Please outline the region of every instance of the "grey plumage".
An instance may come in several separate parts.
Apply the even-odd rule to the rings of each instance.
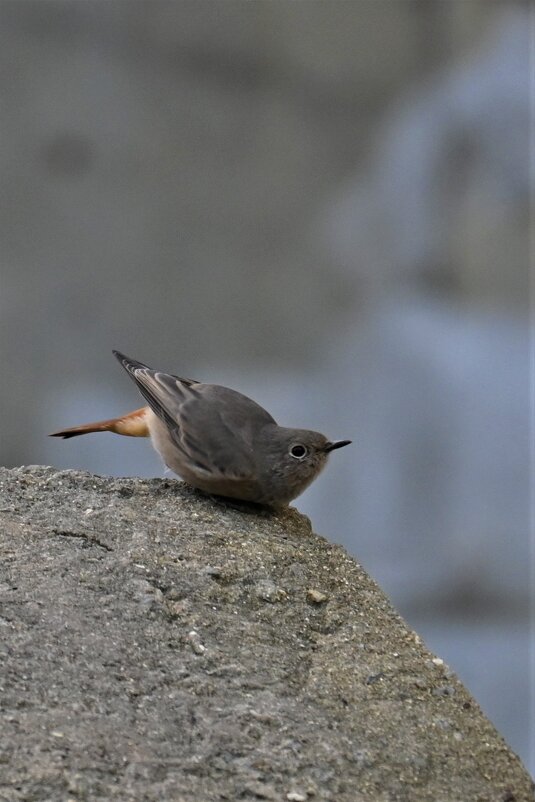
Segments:
[[[134,381],[152,411],[148,424],[152,442],[168,467],[192,485],[208,493],[274,506],[286,505],[297,496],[314,480],[326,463],[329,452],[351,441],[330,442],[324,435],[313,431],[280,427],[269,413],[255,402],[238,392],[222,386],[207,384],[156,371],[114,350],[116,357]]]

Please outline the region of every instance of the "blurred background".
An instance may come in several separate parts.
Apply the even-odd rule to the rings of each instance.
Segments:
[[[328,539],[343,543],[381,584],[405,618],[454,669],[533,772],[533,672],[530,678],[529,376],[529,3],[493,0],[325,0],[298,4],[289,0],[72,1],[3,0],[0,4],[1,166],[0,356],[2,365],[0,463],[44,463],[120,475],[162,476],[162,466],[147,441],[102,435],[61,442],[45,436],[54,429],[130,411],[143,402],[110,353],[114,347],[154,367],[231,386],[251,395],[283,424],[320,429],[333,438],[353,438],[353,446],[333,455],[329,469],[296,504]]]

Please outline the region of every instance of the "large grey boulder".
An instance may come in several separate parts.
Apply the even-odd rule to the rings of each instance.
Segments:
[[[335,800],[339,802],[466,802],[522,802],[534,799],[533,786],[524,768],[446,665],[427,651],[416,634],[408,629],[377,586],[345,551],[313,533],[308,520],[292,509],[276,515],[222,507],[176,481],[101,478],[85,473],[34,467],[0,471],[0,626],[0,801],[5,802],[102,800],[196,802],[216,800]]]

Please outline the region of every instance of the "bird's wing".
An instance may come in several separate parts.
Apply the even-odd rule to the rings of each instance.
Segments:
[[[155,414],[171,429],[177,425],[177,421],[180,415],[180,409],[193,387],[199,383],[194,380],[182,378],[150,369],[149,367],[114,350],[113,353],[136,384],[141,393]]]
[[[254,424],[274,423],[273,418],[261,407],[243,395],[227,388],[204,384],[153,370],[140,363],[114,352],[133,380],[153,411],[165,424],[173,441],[185,460],[197,470],[204,471],[213,478],[230,479],[250,479],[254,476],[255,464],[253,448]]]

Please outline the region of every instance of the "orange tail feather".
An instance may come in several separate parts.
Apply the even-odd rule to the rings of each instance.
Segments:
[[[149,437],[148,419],[149,407],[143,407],[125,415],[117,418],[84,424],[52,433],[50,436],[66,439],[77,436],[90,433],[107,431],[126,436],[139,437]]]

